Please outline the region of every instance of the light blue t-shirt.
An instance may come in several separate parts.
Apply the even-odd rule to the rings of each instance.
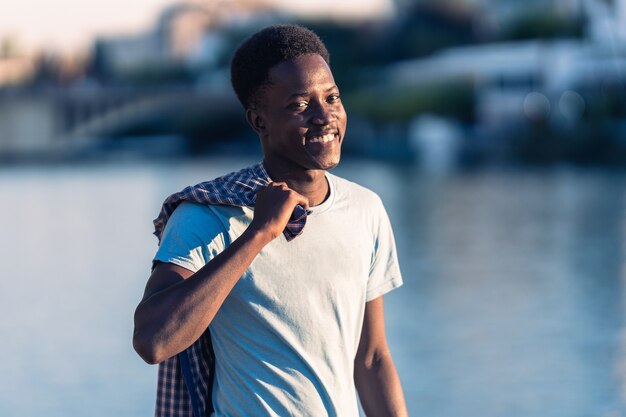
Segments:
[[[353,377],[355,357],[361,333],[365,304],[402,284],[391,225],[381,201],[375,193],[349,181],[327,173],[331,193],[324,203],[312,208],[303,233],[289,243],[282,234],[265,247],[233,288],[211,323],[210,328],[216,362],[213,396],[216,417],[296,416],[301,417],[358,417],[358,407]],[[211,206],[184,203],[174,211],[165,229],[155,260],[172,263],[196,272],[246,230],[253,217],[253,209],[245,207]]]

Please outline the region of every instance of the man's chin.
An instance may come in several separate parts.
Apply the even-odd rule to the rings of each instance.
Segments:
[[[338,165],[340,161],[340,156],[335,156],[337,157],[329,158],[323,158],[313,160],[315,167],[316,165],[316,169],[325,170],[330,170],[334,168]]]
[[[307,152],[309,157],[310,164],[309,165],[311,169],[328,170],[335,168],[339,164],[341,156],[340,152],[327,153],[315,155]]]

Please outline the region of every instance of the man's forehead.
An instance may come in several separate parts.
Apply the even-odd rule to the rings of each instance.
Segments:
[[[335,82],[332,73],[328,65],[320,55],[306,55],[297,58],[294,60],[284,61],[271,68],[269,74],[269,80],[272,85],[278,88],[292,90],[290,94],[305,93],[312,88],[325,90],[335,87]]]

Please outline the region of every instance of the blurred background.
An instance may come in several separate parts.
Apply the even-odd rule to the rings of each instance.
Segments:
[[[0,287],[1,416],[144,416],[153,414],[157,369],[144,364],[131,348],[133,311],[142,294],[157,244],[150,225],[166,195],[260,160],[261,150],[229,85],[229,64],[232,52],[245,37],[268,24],[294,22],[313,28],[326,43],[349,119],[343,162],[334,172],[380,193],[394,226],[405,286],[385,296],[389,340],[412,416],[449,417],[541,416],[568,417],[626,417],[626,290],[623,285],[626,226],[626,0],[400,0],[291,2],[284,0],[171,0],[7,1],[0,4],[0,245],[3,271]]]

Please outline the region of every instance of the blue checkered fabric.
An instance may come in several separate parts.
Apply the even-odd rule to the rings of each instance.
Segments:
[[[159,364],[155,417],[202,417],[209,416],[213,410],[211,398],[213,378],[213,357],[209,331],[207,330],[200,338],[185,351],[164,361]],[[191,387],[192,392],[189,392],[184,377],[180,358],[182,354],[187,355],[190,375],[192,380]],[[197,400],[195,416],[191,398],[192,394]]]
[[[155,234],[160,241],[162,233],[169,218],[177,206],[184,201],[207,205],[254,206],[257,192],[263,187],[272,182],[262,162],[257,164],[212,180],[188,187],[177,193],[170,195],[164,202],[159,216],[154,220]],[[285,238],[289,241],[301,234],[306,222],[307,211],[299,204],[294,210],[286,227],[283,232]]]

